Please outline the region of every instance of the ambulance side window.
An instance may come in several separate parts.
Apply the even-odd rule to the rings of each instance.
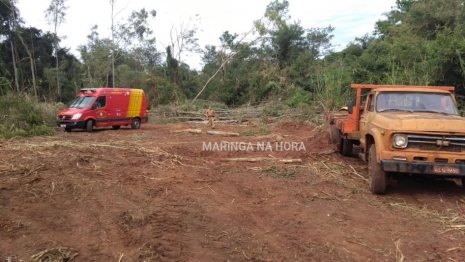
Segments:
[[[93,107],[93,109],[96,109],[101,108],[106,106],[106,97],[104,96],[99,96]]]

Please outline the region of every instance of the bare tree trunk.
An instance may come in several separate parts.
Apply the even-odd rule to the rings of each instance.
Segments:
[[[24,41],[20,33],[19,31],[18,33],[18,28],[16,18],[14,12],[14,10],[12,13],[14,26],[15,30],[19,38],[25,49],[28,54],[30,62],[33,85],[33,89],[36,97],[37,99],[37,89],[35,73],[34,66],[34,60],[32,59],[32,55],[30,51]],[[11,10],[13,10],[15,9],[11,0],[10,3]]]
[[[18,76],[16,61],[13,42],[13,38],[11,36],[10,38],[10,43],[12,55],[12,59],[14,72],[15,86],[17,93],[20,93],[19,83]]]
[[[115,66],[114,45],[115,47],[114,38],[114,4],[115,0],[111,0],[111,21],[111,26],[112,44],[112,48],[111,52],[112,60],[112,87],[116,86],[115,85]]]
[[[34,54],[35,52],[33,38],[31,33],[31,38],[32,52],[32,56],[31,58],[33,62],[34,60],[33,67],[34,71],[33,74],[34,72],[34,78],[32,79],[37,79],[37,68],[35,62],[35,58]],[[36,98],[38,98],[38,87],[34,89],[34,93]]]
[[[58,49],[58,45],[57,26],[57,22],[55,22],[54,30],[55,36],[55,47],[56,65],[57,83],[57,92],[59,97],[59,101],[62,102],[61,88],[60,84],[59,71],[59,64]],[[58,17],[58,8],[55,8],[55,17]]]
[[[196,96],[193,100],[192,102],[193,104],[196,100],[204,90],[209,83],[221,70],[225,65],[235,54],[236,53],[233,53],[223,61],[223,62],[217,70],[213,76],[211,76],[204,86]]]

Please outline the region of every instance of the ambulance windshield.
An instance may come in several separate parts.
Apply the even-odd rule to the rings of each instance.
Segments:
[[[78,96],[72,101],[69,107],[70,108],[86,108],[90,106],[95,97],[91,96]]]

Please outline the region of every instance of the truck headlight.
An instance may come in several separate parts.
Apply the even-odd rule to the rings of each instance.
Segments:
[[[80,118],[82,115],[81,113],[76,113],[78,114],[74,114],[72,117],[72,120],[76,120]]]
[[[392,146],[396,148],[406,148],[408,144],[408,139],[406,135],[402,134],[394,134],[392,138]]]

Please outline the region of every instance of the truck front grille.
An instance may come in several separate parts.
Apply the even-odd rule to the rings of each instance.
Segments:
[[[58,116],[59,120],[70,120],[71,118],[71,116],[67,115],[60,115]]]
[[[441,136],[419,135],[414,135],[408,134],[408,144],[407,148],[418,149],[420,150],[431,151],[459,152],[465,151],[465,137],[449,136]]]

